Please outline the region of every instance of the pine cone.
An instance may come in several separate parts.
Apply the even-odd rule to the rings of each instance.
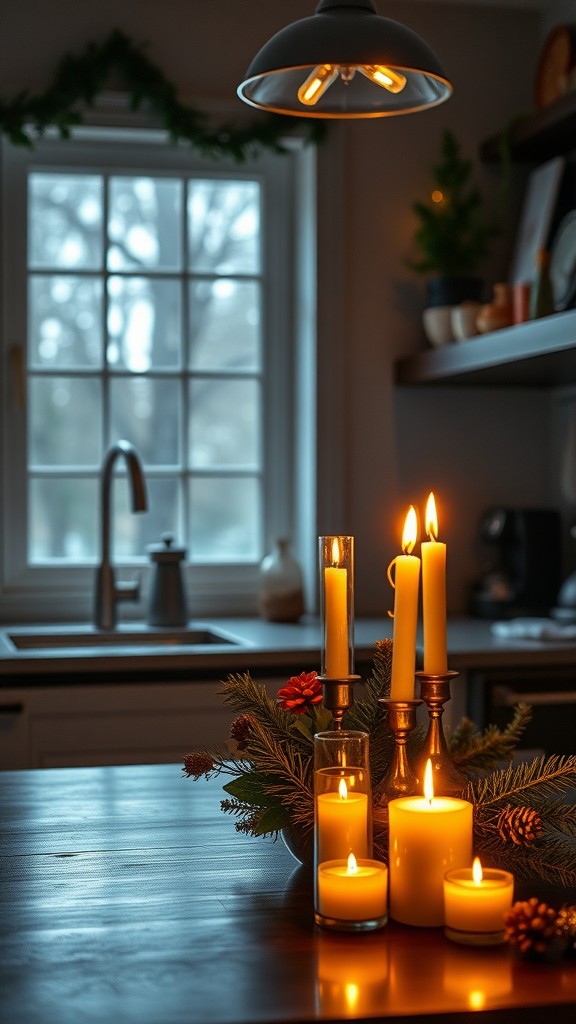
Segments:
[[[497,828],[502,839],[506,842],[510,841],[519,846],[528,846],[542,835],[543,831],[542,819],[537,811],[531,808],[518,806],[514,807],[507,805],[501,812],[497,821]]]
[[[576,953],[576,905],[568,905],[563,907],[558,911],[557,922],[557,926],[561,934],[567,939],[568,948],[569,953]]]
[[[566,945],[566,939],[558,925],[559,912],[533,896],[528,901],[517,901],[504,916],[505,940],[515,947],[519,954],[526,959],[551,959],[562,953]]]

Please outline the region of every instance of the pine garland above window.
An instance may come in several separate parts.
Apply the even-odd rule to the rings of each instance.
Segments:
[[[263,147],[281,153],[287,151],[282,141],[286,134],[297,127],[306,133],[307,141],[318,142],[324,133],[324,127],[284,115],[267,115],[238,126],[228,123],[211,127],[208,117],[196,108],[183,105],[178,99],[176,89],[142,51],[119,30],[114,30],[102,44],[90,43],[82,55],[65,55],[58,65],[53,82],[42,95],[30,95],[24,90],[10,103],[0,102],[0,133],[6,135],[14,145],[32,147],[30,129],[42,136],[49,127],[55,127],[64,139],[69,138],[72,127],[82,123],[81,106],[90,108],[103,88],[112,69],[120,72],[129,91],[131,110],[137,110],[144,104],[157,116],[173,142],[186,142],[203,155],[212,158],[231,157],[240,162]]]

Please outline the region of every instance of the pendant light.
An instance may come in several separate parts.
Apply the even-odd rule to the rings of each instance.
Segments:
[[[436,55],[416,33],[401,24],[378,15],[373,0],[320,0],[313,16],[292,23],[272,37],[253,59],[237,92],[244,102],[267,111],[311,118],[371,118],[410,113],[440,104],[451,95],[452,88]]]

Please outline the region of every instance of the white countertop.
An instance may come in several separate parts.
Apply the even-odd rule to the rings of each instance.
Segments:
[[[187,678],[205,678],[238,671],[262,672],[287,669],[296,672],[319,669],[320,628],[318,619],[307,617],[297,624],[271,623],[258,618],[217,618],[189,624],[189,629],[212,629],[221,632],[227,641],[194,644],[167,642],[139,644],[134,631],[147,631],[145,626],[126,623],[118,627],[118,633],[130,632],[129,642],[100,646],[98,631],[78,624],[5,626],[0,632],[0,685],[10,685],[15,676],[32,678],[74,675],[77,682],[79,672],[88,677],[114,674],[119,677],[131,675],[165,677],[185,674]],[[576,639],[539,640],[501,638],[493,635],[489,621],[465,618],[451,620],[448,625],[449,668],[458,671],[516,666],[576,665]],[[356,667],[370,664],[375,641],[392,635],[392,619],[358,619],[355,624]],[[48,643],[57,631],[81,634],[81,643],[68,646],[41,647],[41,634],[45,634]],[[32,633],[35,646],[19,650],[9,638],[19,636],[25,640]]]

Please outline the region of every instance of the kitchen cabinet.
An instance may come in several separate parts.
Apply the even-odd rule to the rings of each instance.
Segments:
[[[576,310],[570,310],[538,320],[518,325],[432,350],[428,350],[398,361],[395,367],[395,380],[397,385],[470,385],[548,387],[576,383]],[[542,110],[517,122],[509,131],[510,156],[515,160],[539,163],[561,154],[569,154],[574,146],[576,127],[576,91],[572,91]],[[480,148],[481,158],[488,161],[500,159],[502,134],[485,141]]]
[[[183,682],[124,683],[118,680],[105,684],[88,684],[77,686],[43,685],[1,690],[0,699],[0,769],[90,766],[120,764],[181,762],[184,754],[197,747],[223,747],[228,739],[234,713],[223,704],[218,680]],[[274,694],[286,679],[265,680]]]

